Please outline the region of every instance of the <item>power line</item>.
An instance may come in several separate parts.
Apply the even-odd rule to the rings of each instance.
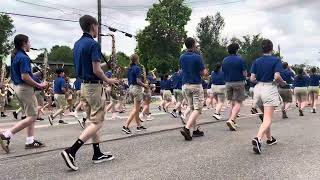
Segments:
[[[0,13],[8,15],[12,15],[17,16],[33,18],[39,19],[52,20],[57,21],[70,22],[74,22],[78,23],[78,21],[74,20],[58,18],[53,18],[49,17],[39,16],[23,14],[7,12],[0,11]],[[110,31],[114,32],[118,32],[116,31],[123,33],[128,37],[134,37],[136,36],[129,33],[119,29],[115,28],[112,27],[104,24],[101,24],[101,26],[107,27]]]
[[[36,6],[46,8],[60,11],[65,14],[69,15],[74,14],[81,16],[83,15],[83,14],[72,12],[73,13],[68,13],[68,14],[63,10],[59,8],[54,7],[46,5],[38,4],[40,3],[35,3],[27,1],[21,0],[15,0],[18,2],[24,3],[32,6]],[[45,1],[42,1],[48,4],[56,5],[70,9],[75,10],[77,10],[85,12],[90,12],[88,13],[96,15],[97,13],[97,12],[85,10],[71,7],[66,6],[59,4],[50,3]],[[114,21],[113,22],[113,23],[125,26],[128,26],[128,24],[123,24],[115,21],[117,20],[117,19],[113,17],[104,15],[101,15],[101,16],[110,18],[111,19],[116,20]],[[137,29],[136,27],[135,29]]]

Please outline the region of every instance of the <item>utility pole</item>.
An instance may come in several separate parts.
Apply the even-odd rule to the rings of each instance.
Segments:
[[[101,46],[102,41],[101,34],[100,36],[101,32],[101,0],[96,0],[98,1],[97,5],[98,3],[98,21],[99,25],[98,30],[98,42]]]

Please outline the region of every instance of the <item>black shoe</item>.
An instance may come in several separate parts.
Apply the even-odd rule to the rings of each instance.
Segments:
[[[137,127],[137,132],[139,132],[143,130],[146,130],[147,128],[143,126],[139,126],[141,127]]]
[[[14,110],[13,115],[15,119],[18,119],[18,112],[17,114]]]
[[[127,134],[131,134],[132,133],[130,129],[124,126],[123,125],[122,131],[126,133]]]
[[[22,116],[21,119],[22,120],[26,119],[26,116]]]
[[[263,114],[259,114],[259,118],[261,121],[262,123],[263,121],[264,114],[263,116]]]
[[[299,116],[304,116],[303,112],[300,108],[299,111]]]
[[[252,141],[253,149],[253,151],[257,154],[261,154],[261,144],[256,136]]]
[[[252,114],[257,114],[258,112],[259,111],[255,108],[252,108],[251,111]]]
[[[35,120],[39,121],[43,121],[45,119],[41,118],[38,118]]]
[[[237,115],[238,119],[241,115],[239,112]]]
[[[296,103],[296,107],[299,107],[298,104],[299,103]]]
[[[277,144],[277,140],[272,136],[271,135],[272,139],[273,140],[268,140],[267,139],[266,144],[271,146],[272,145]]]
[[[192,137],[200,137],[204,136],[204,132],[199,130],[198,128],[195,132],[194,130],[193,133]]]
[[[53,125],[53,118],[54,120],[53,115],[49,115],[48,118],[48,120],[51,126]]]
[[[34,141],[34,142],[30,144],[27,144],[25,145],[25,149],[32,149],[45,147],[45,146],[42,142],[35,140]]]
[[[60,124],[69,124],[65,122],[66,121],[60,120],[57,122]]]
[[[1,132],[0,137],[0,144],[3,150],[7,153],[9,153],[9,150],[10,138],[6,138]]]
[[[158,106],[159,111],[163,111],[162,110],[161,106]]]
[[[67,166],[71,169],[75,171],[79,170],[77,169],[79,168],[75,165],[74,160],[75,162],[75,156],[74,156],[70,153],[69,153],[67,149],[63,151],[62,150],[61,154]]]
[[[314,107],[312,110],[312,113],[316,113],[316,109]]]
[[[177,116],[176,112],[173,111],[169,114],[171,114],[173,118],[177,118]]]
[[[287,119],[288,117],[286,111],[282,111],[282,117],[283,119]]]
[[[186,141],[191,141],[192,139],[191,135],[190,134],[190,129],[189,131],[186,127],[182,127],[184,128],[180,131],[181,133],[184,137]]]
[[[94,164],[102,163],[103,162],[110,161],[114,159],[114,156],[110,155],[100,154],[102,155],[93,155],[93,156],[92,160]]]
[[[6,117],[8,116],[3,113],[1,113],[1,117]]]

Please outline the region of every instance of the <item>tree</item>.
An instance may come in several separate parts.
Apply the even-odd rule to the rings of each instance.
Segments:
[[[140,61],[146,68],[150,69],[157,68],[160,73],[168,73],[170,69],[178,68],[178,60],[183,46],[184,40],[187,36],[187,32],[185,30],[185,26],[190,19],[191,9],[185,5],[184,0],[160,0],[159,4],[154,4],[152,8],[148,11],[146,19],[150,24],[137,34],[137,40],[138,44],[136,50],[140,57]]]
[[[73,52],[71,48],[67,46],[62,46],[56,45],[54,46],[53,46],[48,54],[48,61],[51,62],[57,62],[62,64],[65,63],[73,63]],[[67,75],[71,77],[74,77],[74,68],[71,66],[65,66],[64,68],[65,70]],[[40,54],[39,54],[35,60],[38,61],[43,62],[44,56],[44,54],[42,53]],[[51,73],[55,73],[55,70],[56,66],[51,66]]]
[[[8,15],[4,15],[0,14],[0,51],[0,59],[10,54],[10,50],[12,49],[12,44],[9,39],[9,37],[13,35],[14,31],[14,29],[13,20]]]
[[[197,38],[200,45],[200,49],[202,53],[204,60],[205,63],[208,64],[210,69],[212,69],[217,62],[221,62],[226,55],[227,57],[227,53],[226,49],[227,43],[226,39],[222,39],[221,34],[223,29],[225,25],[224,20],[224,19],[219,12],[214,16],[207,16],[203,18],[201,18],[201,20],[197,27]]]
[[[117,52],[116,55],[116,56],[119,66],[124,67],[128,67],[130,63],[130,59],[129,58],[125,53],[121,52]]]

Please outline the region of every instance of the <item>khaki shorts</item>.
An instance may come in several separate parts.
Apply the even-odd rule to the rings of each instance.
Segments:
[[[43,106],[44,104],[44,96],[43,91],[35,91],[35,95],[38,103],[38,106]]]
[[[141,86],[137,85],[130,85],[129,89],[129,93],[133,100],[139,102],[141,102],[143,99],[143,88]]]
[[[279,88],[278,90],[281,97],[283,101],[283,102],[287,103],[291,103],[292,101],[292,91],[291,89],[287,89]]]
[[[163,93],[163,100],[168,101],[172,101],[172,95],[170,90],[164,90]]]
[[[192,110],[196,110],[200,111],[201,114],[203,106],[204,100],[204,95],[203,88],[201,84],[194,84],[196,85],[190,84],[185,84],[183,87],[183,91],[185,96],[188,103],[188,105],[191,109]]]
[[[56,103],[58,109],[64,109],[62,108],[66,107],[67,103],[66,104],[66,99],[64,94],[54,94],[54,99]]]
[[[36,117],[37,115],[37,107],[38,105],[37,100],[35,95],[35,91],[33,87],[32,87],[28,85],[24,84],[22,85],[18,85],[14,87],[14,90],[16,94],[16,96],[19,102],[23,112],[24,112],[25,116],[29,116]]]
[[[143,100],[146,101],[150,101],[151,99],[151,91],[147,92],[143,92]]]
[[[105,109],[105,100],[106,100],[105,96],[104,89],[101,84],[90,84],[84,83],[82,84],[81,85],[81,101],[85,102],[85,103],[84,107],[88,117],[89,117],[90,122],[95,123],[100,123],[104,121]]]
[[[294,90],[294,94],[297,100],[301,102],[302,101],[307,101],[308,97],[308,93],[307,95],[308,90],[307,87],[295,87]]]
[[[223,102],[224,102],[226,97],[225,96],[226,86],[224,85],[212,85],[211,88],[211,92],[212,90],[213,97],[216,101]]]
[[[176,101],[182,103],[182,102],[184,98],[183,93],[181,89],[174,89],[173,93]]]
[[[0,96],[0,107],[5,107],[6,103],[6,96]]]
[[[311,93],[318,95],[319,91],[319,87],[317,86],[310,86],[308,87],[308,91],[311,95]]]
[[[244,81],[241,81],[237,82],[230,82],[226,83],[226,90],[227,98],[229,101],[233,101],[242,102],[246,99],[245,92],[245,83]]]
[[[279,107],[282,102],[282,100],[279,94],[278,89],[276,85],[272,83],[264,83],[260,82],[255,86],[254,91],[254,98],[256,105],[260,106],[273,107]]]

